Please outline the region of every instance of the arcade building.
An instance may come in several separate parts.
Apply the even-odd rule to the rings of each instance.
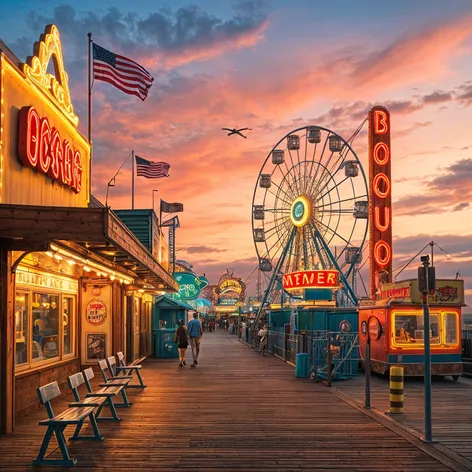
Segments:
[[[68,376],[87,366],[96,365],[98,359],[123,351],[129,363],[151,353],[151,319],[153,295],[176,291],[179,287],[167,270],[167,251],[162,232],[153,233],[152,250],[139,241],[118,216],[91,195],[91,150],[89,142],[78,130],[78,119],[71,100],[58,29],[50,24],[34,46],[33,54],[24,64],[0,41],[0,97],[1,101],[0,134],[0,434],[11,432],[18,417],[37,407],[36,388],[55,380],[64,388]]]

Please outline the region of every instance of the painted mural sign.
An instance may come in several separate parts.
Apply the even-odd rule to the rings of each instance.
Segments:
[[[104,302],[98,299],[93,299],[87,304],[86,309],[86,320],[91,324],[96,326],[104,323],[107,317],[107,311],[106,306]]]

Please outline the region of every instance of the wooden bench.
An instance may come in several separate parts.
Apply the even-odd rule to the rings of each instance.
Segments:
[[[120,421],[122,419],[118,417],[112,398],[112,397],[117,395],[118,391],[115,389],[124,388],[122,387],[114,387],[107,392],[107,388],[102,389],[103,391],[98,392],[95,394],[90,391],[86,394],[84,400],[80,400],[79,387],[87,382],[85,372],[79,372],[68,377],[68,384],[71,389],[75,399],[75,402],[70,403],[68,407],[78,407],[93,406],[97,408],[95,415],[97,421],[112,420]],[[100,417],[101,412],[106,405],[109,408],[112,415],[111,417]],[[91,372],[93,377],[93,369],[90,368]]]
[[[117,352],[118,365],[115,366],[115,372],[122,371],[126,375],[131,375],[135,372],[138,379],[139,384],[129,384],[127,388],[146,388],[146,387],[140,374],[140,370],[142,367],[142,365],[126,365],[124,355],[122,352]]]
[[[123,404],[115,404],[115,407],[129,407],[133,405],[129,400],[126,393],[126,388],[131,380],[131,376],[120,376],[118,377],[113,375],[113,371],[111,371],[109,367],[106,359],[99,359],[98,364],[104,380],[104,383],[99,384],[100,387],[113,387],[122,386],[123,388],[121,391],[123,399]],[[110,375],[105,374],[108,370]]]
[[[74,434],[69,440],[89,439],[102,441],[104,438],[100,435],[94,412],[96,406],[91,406],[71,407],[56,416],[53,411],[51,401],[62,394],[56,381],[37,389],[37,393],[41,404],[44,404],[49,418],[39,422],[39,425],[48,426],[41,447],[37,457],[33,462],[33,466],[44,465],[71,466],[76,464],[76,459],[71,459],[68,450],[64,435],[65,428],[69,425],[77,425]],[[55,434],[62,455],[62,459],[46,459],[44,458],[53,435]],[[84,422],[88,418],[95,434],[91,436],[78,436],[81,430]]]

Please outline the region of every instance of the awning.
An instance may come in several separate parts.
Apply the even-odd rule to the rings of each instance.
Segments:
[[[26,248],[30,241],[33,248],[36,242],[69,241],[77,243],[86,250],[96,254],[114,263],[121,265],[137,275],[141,279],[158,290],[174,292],[178,291],[178,284],[168,272],[155,260],[147,249],[109,208],[86,208],[50,207],[0,204],[0,238],[12,239]]]

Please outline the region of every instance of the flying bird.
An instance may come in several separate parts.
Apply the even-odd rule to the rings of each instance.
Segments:
[[[222,128],[222,130],[229,131],[228,136],[235,134],[236,134],[246,139],[248,138],[242,134],[242,131],[251,130],[250,128],[243,128],[239,129],[233,128],[235,129],[226,128]]]

